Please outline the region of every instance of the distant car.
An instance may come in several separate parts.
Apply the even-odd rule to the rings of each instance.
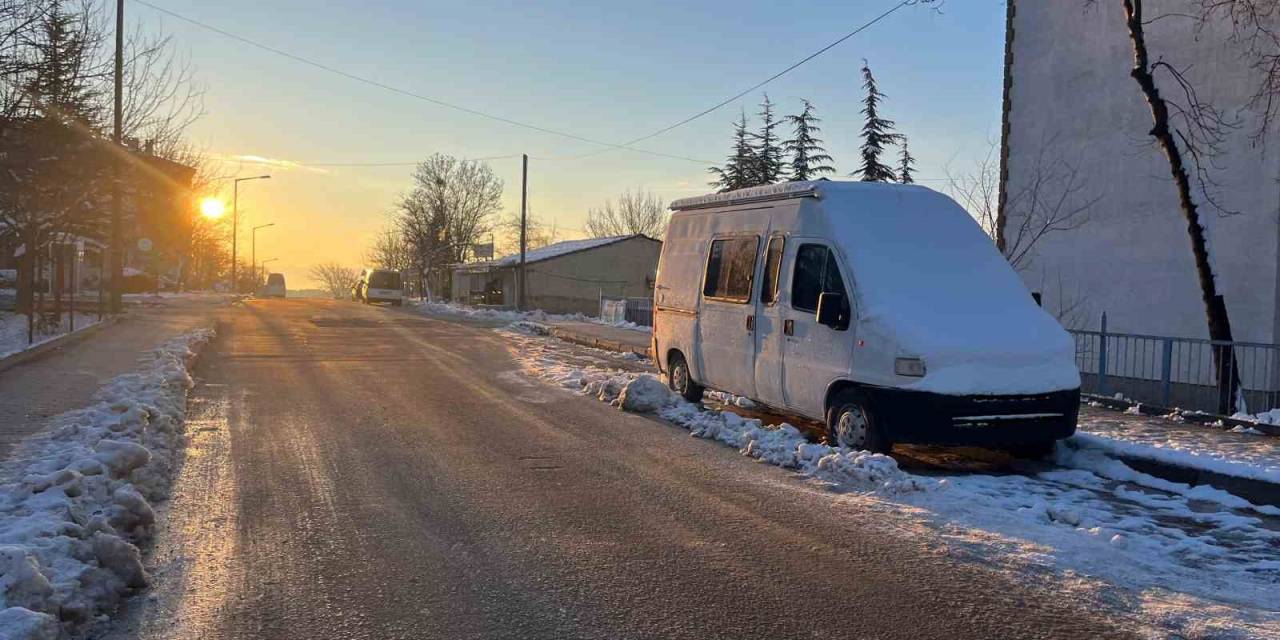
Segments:
[[[365,304],[381,303],[388,303],[394,306],[401,306],[403,302],[403,294],[401,274],[396,271],[376,269],[365,269],[360,280],[357,284],[356,297]]]
[[[271,297],[286,298],[286,287],[284,275],[280,273],[270,273],[267,278],[266,284],[263,288],[262,293],[262,297]]]

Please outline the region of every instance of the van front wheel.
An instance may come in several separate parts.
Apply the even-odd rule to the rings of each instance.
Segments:
[[[704,388],[693,380],[687,363],[682,354],[676,353],[670,357],[668,364],[668,382],[669,388],[677,393],[686,400],[696,404],[701,402],[704,392]]]
[[[873,414],[865,394],[855,390],[846,390],[837,396],[828,414],[828,429],[830,442],[835,446],[878,453],[888,453],[893,446]]]

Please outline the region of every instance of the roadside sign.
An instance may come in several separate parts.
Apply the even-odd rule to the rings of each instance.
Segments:
[[[152,242],[149,238],[140,238],[137,242],[137,246],[140,251],[146,252],[150,252],[154,246]]]

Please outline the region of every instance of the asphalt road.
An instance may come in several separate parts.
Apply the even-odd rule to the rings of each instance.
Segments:
[[[857,496],[840,496],[668,425],[524,379],[499,335],[485,328],[337,301],[253,301],[233,314],[199,364],[189,427],[193,441],[151,559],[157,583],[150,594],[135,599],[108,637],[123,638],[1090,638],[1126,636],[1106,615],[1063,596],[1050,584],[1027,584],[996,568],[956,559],[928,536],[914,536],[899,517]]]

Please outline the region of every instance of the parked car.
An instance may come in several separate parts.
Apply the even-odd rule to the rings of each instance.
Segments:
[[[396,306],[401,306],[403,302],[403,292],[401,274],[396,271],[377,269],[365,269],[357,286],[357,298],[365,304],[386,303]]]
[[[280,273],[269,273],[266,283],[262,290],[262,297],[271,297],[286,298],[286,285],[284,275]]]
[[[1072,341],[1056,320],[1037,305],[1017,275],[968,213],[948,197],[921,186],[817,181],[755,188],[676,201],[663,247],[655,287],[654,355],[672,390],[695,402],[707,387],[746,397],[765,405],[825,422],[832,444],[886,453],[894,443],[1001,446],[1025,455],[1042,455],[1075,431],[1080,391]]]

